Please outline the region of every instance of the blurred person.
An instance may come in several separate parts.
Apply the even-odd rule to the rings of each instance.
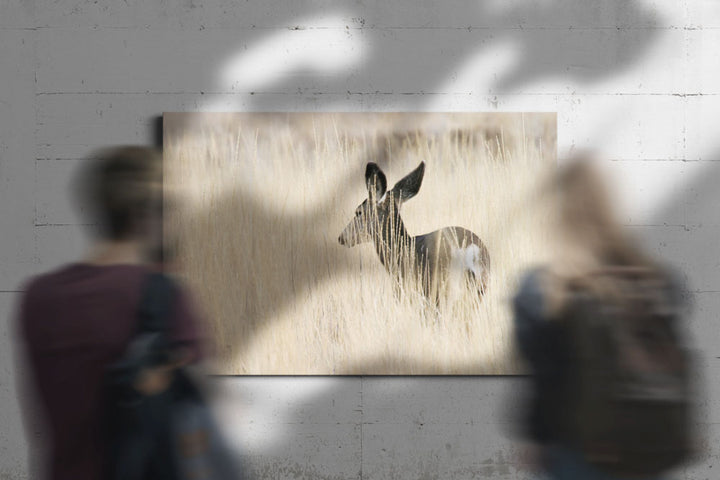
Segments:
[[[513,300],[516,337],[520,352],[528,362],[532,375],[532,397],[526,413],[524,434],[533,442],[534,459],[547,477],[558,480],[657,479],[689,457],[692,441],[689,425],[690,390],[688,384],[689,358],[682,344],[678,319],[686,310],[678,278],[641,250],[616,218],[608,188],[592,160],[584,156],[560,167],[552,182],[552,194],[558,202],[556,258],[550,265],[532,270],[525,275]]]
[[[104,151],[83,170],[77,186],[82,200],[89,205],[93,223],[99,226],[99,235],[85,258],[28,280],[18,306],[17,323],[21,359],[27,363],[27,387],[36,398],[39,411],[25,412],[27,416],[38,415],[49,432],[45,458],[31,459],[49,479],[94,480],[104,478],[108,452],[107,439],[103,421],[104,399],[103,385],[108,367],[122,355],[138,330],[138,307],[147,279],[154,272],[161,271],[162,231],[162,158],[159,152],[145,147],[127,146]],[[171,382],[173,368],[199,359],[201,351],[199,320],[187,292],[180,287],[173,297],[167,335],[172,345],[173,363],[143,370],[136,380],[135,387],[141,395],[158,395],[165,391]]]

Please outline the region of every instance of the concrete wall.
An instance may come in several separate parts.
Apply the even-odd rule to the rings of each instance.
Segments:
[[[720,227],[720,142],[716,135],[720,111],[720,6],[714,0],[644,1],[513,0],[476,2],[380,1],[278,1],[185,0],[145,1],[0,0],[0,316],[2,320],[0,358],[0,479],[22,479],[28,475],[25,436],[18,413],[7,324],[23,278],[82,255],[87,241],[67,199],[68,180],[85,155],[96,147],[120,143],[153,143],[153,120],[164,111],[558,111],[560,153],[591,145],[608,154],[627,205],[625,221],[654,251],[685,271],[695,312],[689,324],[701,353],[702,374],[709,380],[702,419],[711,436],[705,460],[679,472],[677,478],[716,479],[720,436],[720,388],[712,381],[720,371],[720,331],[715,323],[720,301],[720,259],[717,240]],[[522,379],[513,378],[227,378],[217,382],[228,392],[221,411],[232,441],[242,450],[247,465],[263,478],[479,478],[502,479],[528,478],[510,436],[506,404],[517,395]]]

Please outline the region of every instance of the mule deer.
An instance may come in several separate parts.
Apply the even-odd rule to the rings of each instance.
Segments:
[[[454,281],[462,281],[476,289],[481,299],[487,289],[490,264],[490,258],[486,247],[476,234],[461,227],[446,227],[424,235],[410,236],[400,216],[400,209],[403,203],[417,194],[423,180],[425,165],[422,161],[417,168],[399,181],[388,192],[386,177],[376,163],[367,163],[365,175],[368,198],[357,207],[354,218],[345,228],[338,239],[340,244],[349,247],[366,242],[373,242],[380,260],[390,274],[398,280],[414,279],[419,281],[426,298],[439,303],[447,287]]]

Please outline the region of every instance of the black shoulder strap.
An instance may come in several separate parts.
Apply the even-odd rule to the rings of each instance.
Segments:
[[[154,272],[147,275],[138,310],[139,328],[140,333],[165,332],[169,327],[167,320],[171,312],[175,297],[176,291],[175,286],[171,279],[162,273],[158,272]]]

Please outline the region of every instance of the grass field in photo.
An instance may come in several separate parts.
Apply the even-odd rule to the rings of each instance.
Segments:
[[[538,188],[556,165],[556,116],[549,113],[456,114],[434,113],[252,113],[173,113],[164,116],[165,188],[169,207],[166,211],[166,242],[176,250],[176,267],[197,301],[215,348],[215,372],[227,374],[299,375],[306,374],[512,374],[522,371],[514,350],[510,303],[520,274],[530,266],[547,260],[551,241],[552,208],[538,200]],[[338,237],[367,195],[364,174],[367,162],[376,162],[386,173],[389,187],[424,161],[426,165],[424,180],[417,195],[402,205],[401,216],[411,236],[450,226],[460,226],[475,232],[487,246],[491,259],[490,287],[481,302],[476,295],[459,293],[435,306],[411,282],[398,285],[381,264],[371,242],[350,248],[339,245]]]

